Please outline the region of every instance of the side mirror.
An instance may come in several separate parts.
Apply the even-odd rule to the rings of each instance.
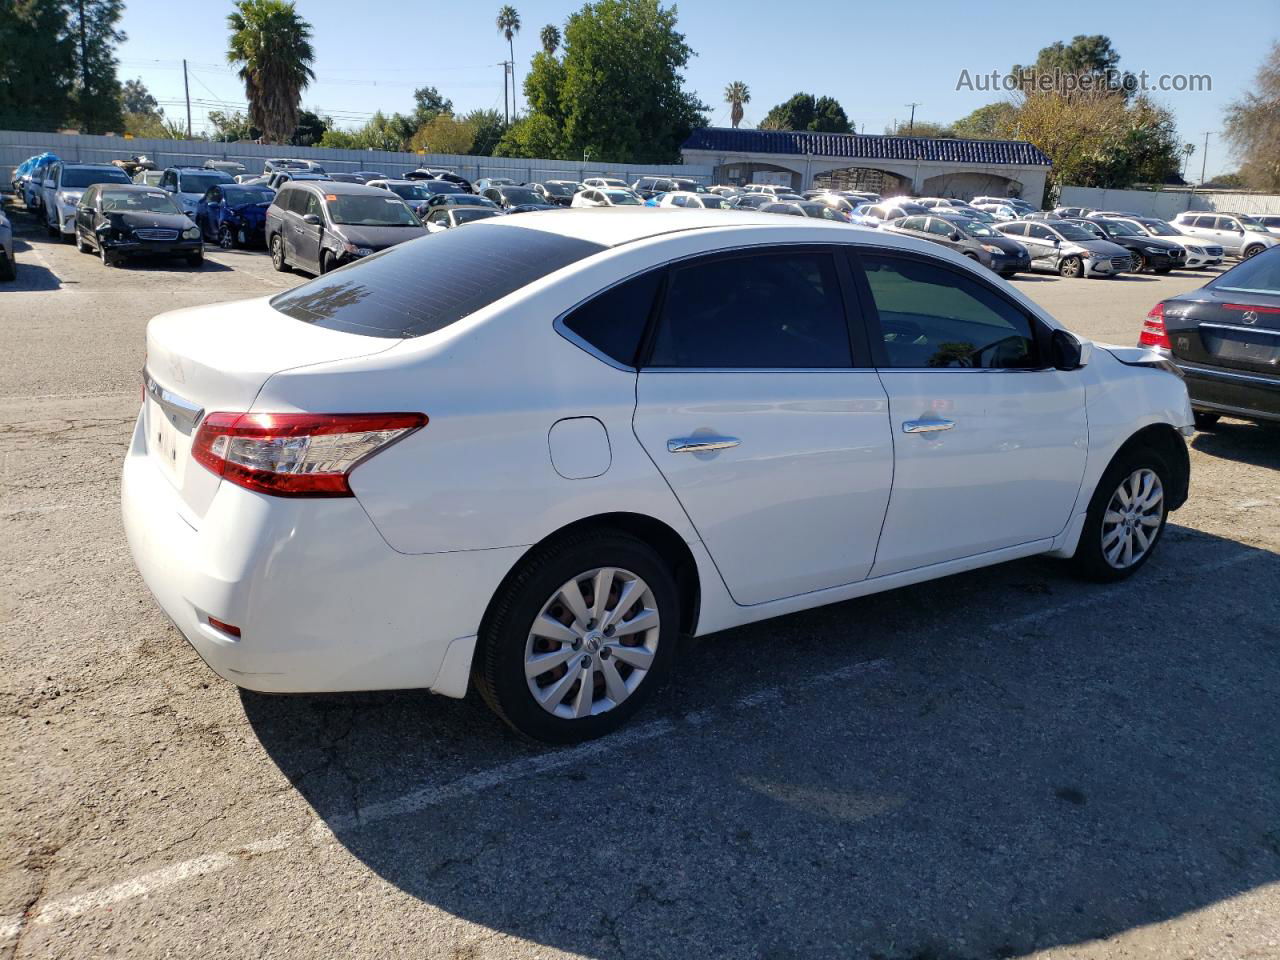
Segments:
[[[1062,329],[1055,329],[1051,338],[1051,358],[1053,365],[1057,370],[1066,371],[1071,371],[1079,369],[1086,365],[1088,351],[1085,344],[1072,334]]]
[[[312,214],[307,214],[302,217],[304,223],[311,225],[321,225],[321,219],[318,215]]]
[[[957,231],[953,231],[950,235],[950,239],[953,241],[961,241],[961,234]]]

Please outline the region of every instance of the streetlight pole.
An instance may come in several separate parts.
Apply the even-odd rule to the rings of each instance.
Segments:
[[[1210,132],[1205,132],[1205,144],[1202,159],[1202,171],[1200,181],[1200,186],[1202,187],[1205,181],[1207,161],[1207,154]]]

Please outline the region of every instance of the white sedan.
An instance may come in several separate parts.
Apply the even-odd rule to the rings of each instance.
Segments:
[[[1113,582],[1139,571],[1159,544],[1168,513],[1187,499],[1192,412],[1183,382],[1155,352],[1082,342],[1021,293],[955,253],[916,239],[802,218],[696,211],[610,210],[499,217],[404,244],[270,298],[178,310],[155,317],[146,331],[145,399],[123,468],[123,517],[134,560],[158,602],[215,673],[245,688],[289,693],[421,687],[460,698],[471,683],[514,730],[560,743],[605,734],[631,716],[673,668],[680,639],[1036,554],[1070,559],[1079,573]]]
[[[644,206],[644,201],[636,192],[627,187],[612,187],[606,188],[586,187],[574,195],[570,204],[571,208],[609,207],[622,206]]]
[[[728,199],[715,193],[696,193],[689,191],[671,191],[663,194],[657,205],[661,207],[676,207],[696,209],[731,209]]]

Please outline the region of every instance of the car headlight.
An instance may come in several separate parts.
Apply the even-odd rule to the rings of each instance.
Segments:
[[[1200,247],[1194,246],[1188,246],[1187,249],[1194,254],[1199,255],[1205,255],[1205,249]]]
[[[998,255],[1006,252],[1001,248],[994,245],[984,243],[980,245],[982,250],[989,253]]]
[[[361,257],[370,255],[374,252],[372,248],[364,247],[359,247],[347,241],[343,246],[344,252],[352,255]]]
[[[1163,248],[1159,247],[1150,246],[1144,248],[1147,253],[1154,254],[1162,254],[1166,252]]]
[[[182,235],[185,239],[194,240],[201,238],[201,230],[197,227],[193,226],[185,229]]]

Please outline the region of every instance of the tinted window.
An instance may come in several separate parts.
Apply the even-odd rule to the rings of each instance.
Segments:
[[[952,234],[954,227],[947,221],[937,218],[931,218],[929,222],[928,231],[929,233],[941,236],[948,237]]]
[[[306,206],[305,205],[304,215],[312,215],[322,219],[322,213],[319,199],[316,195],[307,193]]]
[[[1002,227],[1000,232],[1012,236],[1027,236],[1027,224],[1015,223]]]
[[[790,252],[714,260],[672,270],[650,364],[657,367],[725,368],[817,368],[848,367],[852,365],[848,334],[837,275],[832,255],[815,252]]]
[[[80,188],[89,186],[96,183],[131,183],[129,177],[119,168],[78,169],[73,167],[63,168],[61,182],[62,188]]]
[[[344,270],[325,275],[274,298],[271,306],[288,316],[326,328],[370,336],[400,338],[421,336],[441,329],[556,270],[606,249],[596,243],[518,227],[481,226],[466,230],[449,230],[418,242],[400,244],[366,258]]]
[[[180,183],[180,191],[186,193],[204,194],[213,185],[221,183],[232,182],[233,178],[227,174],[217,171],[198,172],[180,171],[178,175]]]
[[[647,320],[662,276],[661,271],[653,271],[613,287],[572,311],[563,322],[567,328],[607,356],[626,366],[634,365]]]
[[[1033,238],[1048,240],[1056,239],[1054,233],[1047,228],[1037,224],[1028,224],[1026,230],[1026,235]]]
[[[1015,306],[975,280],[941,266],[917,260],[863,254],[862,263],[876,305],[887,366],[894,368],[1021,368],[1038,366],[1032,320]]]
[[[1207,284],[1209,288],[1236,293],[1255,294],[1262,294],[1270,296],[1280,296],[1280,255],[1273,250],[1243,261],[1227,272],[1213,279]]]
[[[330,219],[336,224],[363,226],[420,227],[420,223],[413,211],[394,194],[381,196],[348,194],[330,194],[326,198]],[[308,205],[308,212],[319,212],[318,208],[314,211]]]

